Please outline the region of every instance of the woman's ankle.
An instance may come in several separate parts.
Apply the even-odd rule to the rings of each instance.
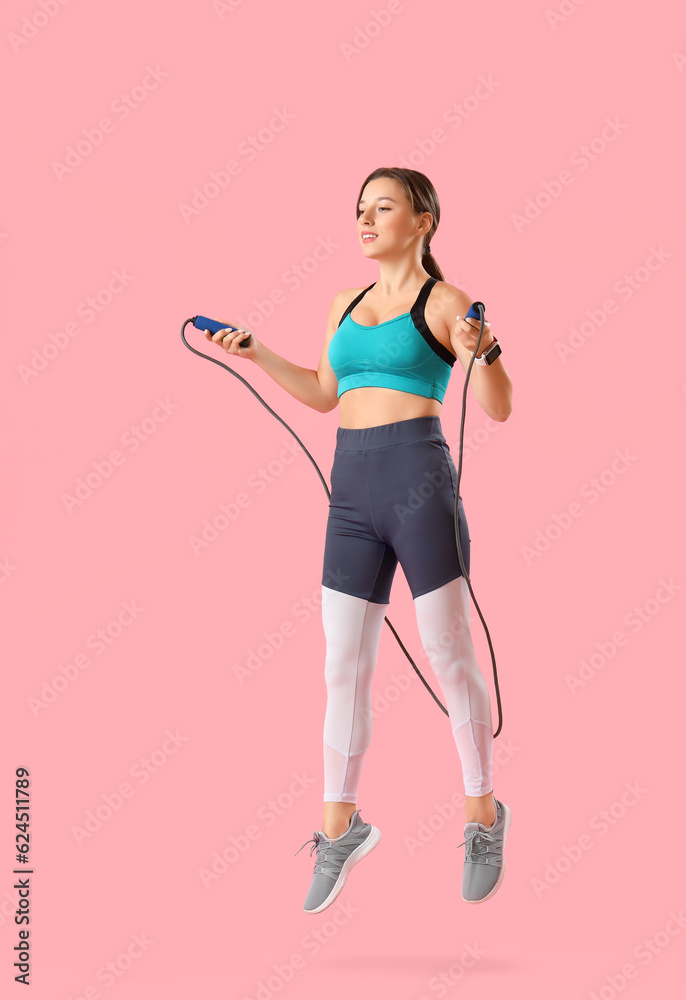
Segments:
[[[349,828],[352,817],[356,809],[356,803],[337,802],[335,803],[325,803],[324,808],[324,813],[321,830],[328,839],[336,839],[347,831]]]
[[[343,829],[338,830],[335,832],[330,832],[326,829],[322,828],[322,831],[327,838],[327,839],[332,840],[338,839],[341,836],[348,830],[350,824]]]
[[[465,807],[465,822],[478,822],[487,828],[493,825],[497,817],[497,813],[493,791],[481,797],[472,797],[472,801],[466,802]]]

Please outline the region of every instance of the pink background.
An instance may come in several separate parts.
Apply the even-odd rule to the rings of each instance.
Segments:
[[[2,615],[3,640],[0,984],[14,996],[14,771],[31,769],[31,979],[34,998],[118,997],[341,998],[352,996],[584,998],[680,996],[686,890],[682,860],[684,543],[683,440],[686,392],[682,322],[686,25],[681,4],[600,2],[554,4],[320,3],[69,3],[13,2],[4,5],[2,254],[4,278]],[[462,903],[463,780],[449,726],[385,625],[375,681],[376,713],[358,801],[363,817],[382,830],[382,844],[352,875],[337,902],[315,917],[301,911],[315,860],[298,847],[322,824],[323,635],[319,602],[327,497],[306,455],[282,462],[294,439],[238,380],[187,351],[179,337],[183,320],[200,313],[252,329],[265,344],[298,365],[316,369],[333,295],[379,277],[357,244],[354,198],[371,169],[404,164],[427,173],[439,192],[443,218],[431,245],[447,280],[484,302],[515,389],[512,417],[496,426],[469,394],[461,491],[472,538],[472,581],[496,654],[505,725],[496,740],[495,792],[514,813],[503,887],[481,907]],[[226,356],[189,325],[189,343],[234,367],[299,435],[329,480],[339,410],[323,415],[298,403],[255,365]],[[405,577],[398,569],[388,616],[433,687]],[[463,377],[457,366],[440,419],[457,462]],[[186,222],[179,208],[233,160],[238,171]],[[78,164],[58,177],[57,163],[106,117],[113,126]],[[190,540],[242,493],[250,500],[197,554]],[[471,629],[497,714],[489,649],[475,609]],[[65,499],[91,473],[93,488],[69,510]],[[229,859],[207,885],[201,877],[224,851]],[[256,669],[241,681],[236,673],[261,646]],[[434,831],[419,850],[407,842],[428,827]],[[281,647],[263,645],[283,628]]]

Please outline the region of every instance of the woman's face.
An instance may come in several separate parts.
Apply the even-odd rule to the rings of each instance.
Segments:
[[[422,235],[429,230],[432,218],[430,213],[413,214],[404,188],[399,182],[392,178],[379,178],[365,185],[358,207],[358,237],[363,248],[364,255],[368,257],[377,257],[390,252],[406,252],[415,244],[420,250]],[[374,234],[373,238],[365,239],[365,233]]]

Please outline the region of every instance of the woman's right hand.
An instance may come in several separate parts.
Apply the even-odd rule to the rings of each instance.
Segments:
[[[207,330],[204,331],[206,339],[221,346],[228,354],[240,356],[254,361],[259,345],[253,333],[241,328],[229,331],[225,328],[214,334]],[[249,346],[243,348],[240,342],[247,342]],[[227,327],[233,325],[227,323]]]

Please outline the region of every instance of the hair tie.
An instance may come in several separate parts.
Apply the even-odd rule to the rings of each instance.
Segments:
[[[430,244],[426,244],[423,249],[423,253],[431,253],[431,251]]]

